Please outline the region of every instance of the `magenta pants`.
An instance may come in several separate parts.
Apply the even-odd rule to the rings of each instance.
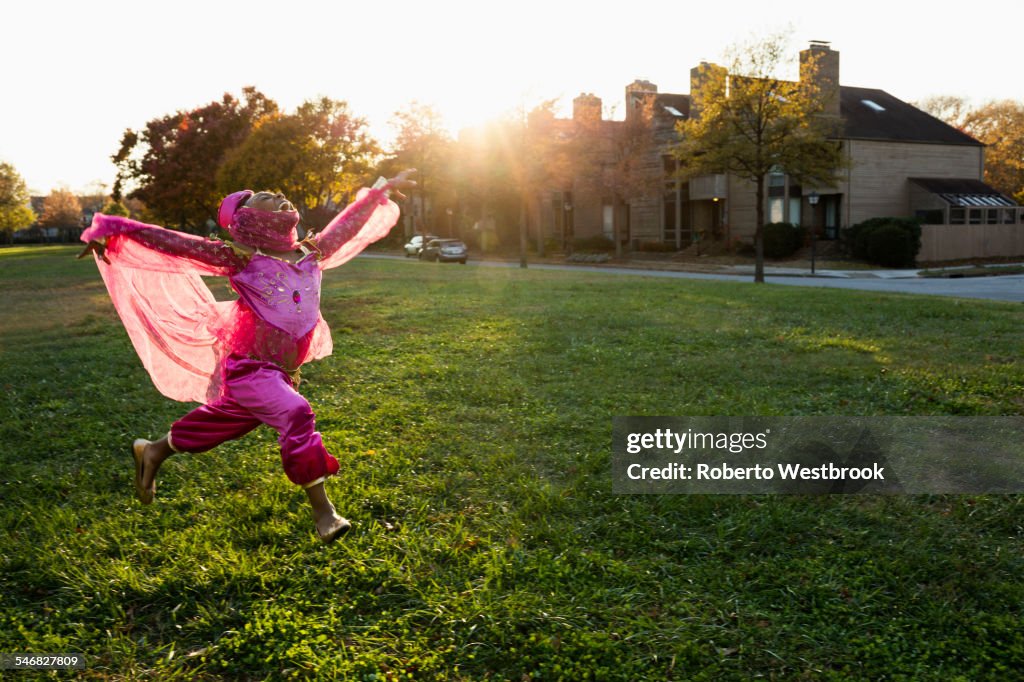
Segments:
[[[229,440],[241,437],[261,424],[266,424],[278,431],[282,462],[285,473],[292,482],[299,485],[306,485],[338,472],[338,461],[326,451],[320,435],[315,429],[315,417],[307,400],[296,391],[284,370],[272,363],[232,355],[227,358],[224,371],[224,390],[222,396],[212,403],[198,407],[173,424],[170,433],[170,445],[178,452],[201,453]]]

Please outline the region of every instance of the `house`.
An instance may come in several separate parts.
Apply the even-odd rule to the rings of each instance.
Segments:
[[[840,84],[839,52],[817,40],[801,53],[801,78],[818,78],[828,103],[825,114],[839,117],[837,138],[849,163],[835,187],[801,187],[782,173],[768,176],[765,215],[768,222],[786,222],[814,229],[822,239],[838,239],[841,229],[877,216],[917,216],[924,222],[922,261],[997,255],[1024,256],[1024,209],[983,182],[985,148],[981,142],[884,91]],[[753,183],[728,175],[702,176],[686,182],[673,179],[676,166],[669,149],[676,140],[675,123],[691,117],[691,94],[660,94],[656,85],[640,79],[626,87],[626,119],[645,106],[649,112],[654,142],[645,163],[650,168],[661,167],[661,182],[652,184],[645,195],[633,197],[622,207],[612,197],[574,192],[579,183],[551,192],[551,210],[539,210],[534,218],[547,235],[570,233],[580,238],[601,233],[611,238],[615,222],[621,214],[619,233],[624,243],[682,249],[699,239],[735,239],[751,242],[755,231],[756,197]],[[573,119],[600,111],[601,101],[589,94],[575,100]],[[690,70],[690,91],[698,92],[703,72],[724,67],[705,64]],[[610,127],[627,123],[608,121]],[[818,67],[804,69],[812,61]]]

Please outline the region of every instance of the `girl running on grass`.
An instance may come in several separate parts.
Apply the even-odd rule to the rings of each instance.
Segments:
[[[205,403],[172,424],[168,434],[155,441],[136,439],[131,446],[136,494],[143,505],[153,503],[156,476],[161,464],[173,453],[200,453],[266,424],[278,431],[284,473],[308,494],[319,539],[328,544],[348,531],[351,523],[337,514],[325,491],[324,480],[338,471],[338,462],[324,447],[309,403],[297,391],[300,365],[332,353],[331,333],[320,313],[321,271],[343,264],[388,233],[399,217],[398,207],[388,199],[390,192],[403,199],[400,190],[414,186],[409,170],[358,194],[357,199],[320,232],[300,242],[297,237],[298,213],[282,194],[245,190],[227,196],[220,205],[218,221],[232,236],[233,242],[207,239],[119,217],[98,214],[80,239],[88,243],[79,258],[92,251],[114,304],[143,363],[161,394],[175,400]],[[226,275],[239,297],[236,301],[217,302],[200,275]]]

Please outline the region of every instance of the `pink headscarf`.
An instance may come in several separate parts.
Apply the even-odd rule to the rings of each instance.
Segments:
[[[228,229],[233,238],[240,243],[257,248],[283,252],[299,249],[297,230],[299,215],[297,211],[267,211],[246,207],[237,210]]]
[[[250,189],[230,194],[222,200],[218,213],[218,221],[222,227],[228,229],[233,238],[240,243],[256,248],[283,252],[299,249],[297,230],[299,215],[297,211],[281,211],[271,212],[242,206],[254,194]]]

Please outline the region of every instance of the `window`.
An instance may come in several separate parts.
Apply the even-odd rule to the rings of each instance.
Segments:
[[[983,210],[979,208],[969,208],[969,224],[975,225],[982,224],[982,218]]]
[[[873,101],[874,100],[865,99],[860,101],[863,105],[876,112],[884,112],[885,108]]]
[[[999,220],[999,209],[987,209],[986,214],[986,224],[998,224]]]
[[[950,208],[950,218],[949,220],[950,224],[958,225],[962,225],[966,223],[966,211],[963,207]]]
[[[801,223],[801,198],[797,197],[791,197],[789,200],[789,215],[788,222],[794,226],[799,227]]]
[[[773,223],[784,222],[784,198],[780,196],[781,197],[770,197],[768,201],[768,220]]]
[[[1011,208],[1003,209],[1003,218],[1002,222],[1005,224],[1016,224],[1016,216],[1017,212],[1016,209]]]

